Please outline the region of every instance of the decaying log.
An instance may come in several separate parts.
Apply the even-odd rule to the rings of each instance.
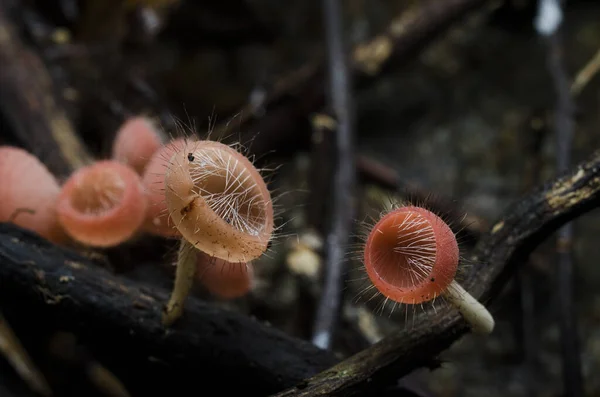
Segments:
[[[0,305],[6,306],[16,302],[18,311],[24,316],[32,313],[31,326],[41,327],[51,323],[65,330],[76,332],[82,343],[89,347],[95,357],[117,375],[135,395],[145,395],[149,392],[163,390],[169,395],[183,395],[176,392],[197,388],[218,387],[223,393],[244,388],[255,390],[260,395],[275,392],[334,364],[337,360],[330,354],[235,312],[219,309],[195,299],[190,299],[185,315],[177,325],[167,331],[161,324],[162,307],[168,299],[168,291],[143,285],[115,275],[94,265],[80,255],[54,246],[30,233],[7,223],[0,225]]]

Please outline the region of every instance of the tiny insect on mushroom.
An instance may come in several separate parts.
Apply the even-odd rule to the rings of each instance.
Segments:
[[[141,225],[146,215],[147,203],[139,175],[129,166],[113,160],[103,160],[75,171],[67,180],[63,186],[57,204],[57,208],[59,220],[68,234],[75,240],[83,244],[96,247],[109,247],[117,245],[133,237]]]
[[[247,263],[261,256],[267,249],[273,233],[273,206],[270,193],[261,175],[248,158],[228,145],[213,141],[190,141],[172,156],[165,177],[165,196],[170,218],[182,236],[182,246],[192,247],[209,256],[232,263]],[[174,290],[166,308],[163,323],[168,326],[181,315],[183,308],[183,300],[188,295],[191,284],[189,277],[195,274],[196,259],[189,254],[189,248],[179,250],[186,254],[178,258]]]
[[[184,150],[177,152],[171,159],[170,165],[165,176],[165,196],[170,216],[181,234],[199,250],[212,256],[231,262],[246,262],[257,258],[265,252],[273,231],[273,209],[270,193],[261,175],[247,157],[225,144],[212,141],[198,141],[189,143]]]
[[[12,223],[37,233],[48,240],[58,244],[66,242],[68,238],[59,223],[55,207],[60,191],[60,185],[55,177],[35,156],[20,148],[9,146],[0,146],[0,179],[2,186],[0,190],[0,221]]]
[[[429,210],[415,206],[404,206],[392,210],[383,216],[370,231],[364,249],[364,265],[369,278],[375,287],[387,298],[395,302],[413,305],[432,300],[441,295],[456,307],[475,332],[482,333],[491,333],[494,327],[494,319],[486,308],[461,287],[455,280],[459,261],[459,249],[456,237],[446,222]]]
[[[141,175],[152,156],[162,145],[162,137],[150,119],[139,116],[129,118],[122,124],[117,133],[113,142],[112,153],[112,158],[117,161],[121,162],[130,166]]]

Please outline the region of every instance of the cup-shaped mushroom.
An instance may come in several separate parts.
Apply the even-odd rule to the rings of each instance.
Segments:
[[[267,249],[273,230],[273,208],[270,193],[261,175],[247,157],[225,144],[211,141],[196,141],[186,145],[185,150],[179,151],[172,156],[165,178],[167,207],[173,222],[183,237],[199,250],[209,255],[229,262],[246,263],[262,255]]]
[[[151,158],[151,157],[162,145],[162,139],[151,120],[144,117],[133,117],[126,120],[118,130],[113,143],[112,152],[112,158],[130,166],[141,175]]]
[[[397,302],[407,304],[417,304],[432,300],[442,295],[449,303],[456,307],[475,332],[482,333],[491,333],[494,327],[494,319],[487,309],[455,281],[459,260],[459,248],[455,235],[446,222],[432,212],[420,207],[406,206],[391,211],[382,217],[375,225],[368,236],[364,252],[364,262],[367,273],[376,288],[386,297]]]
[[[171,157],[177,152],[183,150],[186,146],[186,140],[183,138],[179,138],[168,143],[160,148],[153,154],[142,175],[142,181],[148,200],[148,206],[143,228],[147,232],[157,236],[170,237],[181,236],[174,223],[169,216],[165,195],[165,175],[169,165]]]
[[[55,243],[61,243],[66,241],[67,237],[59,223],[55,207],[60,191],[60,185],[56,179],[39,159],[23,149],[10,146],[0,146],[0,153],[0,217],[0,221],[9,221],[19,226],[37,233],[43,237]]]
[[[147,203],[139,175],[129,166],[113,160],[104,160],[82,168],[74,172],[64,184],[57,205],[57,209],[60,221],[67,233],[75,240],[86,245],[100,247],[108,247],[117,245],[131,238],[137,231],[145,218]]]
[[[459,248],[454,234],[447,224],[435,214],[421,207],[405,206],[394,210],[383,216],[370,232],[364,249],[364,262],[367,273],[372,282],[381,293],[392,300],[400,303],[415,304],[431,300],[443,293],[454,279],[459,261]]]

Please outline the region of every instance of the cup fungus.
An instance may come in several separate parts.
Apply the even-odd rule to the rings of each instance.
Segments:
[[[211,141],[198,141],[189,143],[184,150],[179,151],[173,155],[165,176],[165,196],[170,216],[181,234],[193,245],[202,252],[227,261],[245,263],[259,257],[265,252],[273,231],[273,208],[269,191],[259,172],[245,156],[223,143]]]
[[[162,138],[151,121],[144,117],[133,117],[126,120],[118,130],[113,142],[112,155],[113,159],[128,165],[141,174],[152,156],[162,145]]]
[[[459,248],[455,235],[447,224],[439,217],[430,211],[417,206],[406,206],[392,210],[381,218],[370,231],[364,249],[364,264],[369,278],[376,288],[387,298],[395,302],[414,305],[432,300],[441,295],[457,308],[476,333],[491,333],[494,327],[494,321],[487,309],[467,292],[455,281],[459,260]]]
[[[148,200],[148,206],[143,228],[147,232],[158,236],[169,237],[180,236],[179,232],[169,217],[167,205],[165,197],[165,174],[167,170],[170,159],[178,150],[182,150],[186,145],[185,139],[181,138],[172,141],[157,150],[151,157],[142,175],[142,181]]]
[[[117,245],[127,240],[133,236],[141,225],[146,214],[147,202],[139,176],[131,167],[113,160],[104,160],[82,168],[74,172],[64,184],[58,200],[57,207],[59,220],[68,234],[75,240],[85,245],[100,247],[108,247]]]
[[[0,146],[0,179],[2,186],[0,193],[0,221],[13,223],[19,226],[37,233],[43,237],[55,243],[61,243],[66,241],[67,237],[59,223],[55,207],[60,191],[60,186],[57,180],[49,171],[35,156],[20,148],[8,146]]]
[[[246,263],[259,257],[266,251],[273,231],[273,208],[270,193],[261,175],[247,157],[223,143],[211,141],[193,141],[187,143],[183,149],[174,153],[170,160],[165,177],[165,196],[170,218],[182,236],[182,246],[180,254],[189,250],[183,246],[193,247],[206,255],[232,263]],[[191,260],[189,255],[178,258],[175,284],[172,297],[167,305],[163,321],[165,325],[169,325],[181,315],[183,304],[181,297],[187,297],[191,283],[187,278],[194,275],[196,262]]]
[[[212,294],[223,299],[233,299],[244,296],[252,289],[253,279],[253,269],[251,263],[232,263],[197,252],[197,278],[206,289]]]

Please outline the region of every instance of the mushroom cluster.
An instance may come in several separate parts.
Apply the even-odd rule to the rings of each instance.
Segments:
[[[0,194],[0,221],[9,221],[34,231],[57,244],[72,242],[94,247],[111,247],[126,241],[143,232],[180,240],[173,291],[164,311],[163,322],[167,327],[182,315],[184,304],[194,282],[198,280],[215,296],[226,299],[237,298],[249,292],[253,284],[253,261],[263,255],[268,248],[274,231],[274,218],[271,194],[260,172],[243,153],[221,142],[183,138],[166,143],[151,121],[143,117],[133,117],[125,122],[116,134],[111,159],[98,161],[74,171],[62,185],[37,158],[21,149],[7,146],[0,147],[0,176],[4,186]],[[394,208],[379,219],[369,232],[363,251],[364,268],[374,287],[388,299],[401,304],[416,305],[442,297],[456,306],[475,331],[490,333],[495,323],[488,310],[463,289],[455,279],[460,259],[456,237],[446,222],[429,210],[418,206],[409,205]]]
[[[0,177],[4,182],[1,193],[0,221],[8,221],[33,231],[58,244],[78,244],[89,247],[113,247],[144,233],[182,240],[178,255],[174,289],[165,314],[165,324],[170,324],[181,315],[183,304],[194,281],[199,280],[213,295],[225,299],[237,298],[249,292],[253,284],[252,261],[265,253],[273,231],[273,210],[270,193],[260,173],[246,156],[229,146],[219,142],[181,138],[165,143],[162,135],[149,118],[139,116],[127,119],[116,133],[110,159],[99,160],[76,170],[61,184],[36,157],[22,149],[8,146],[0,147]]]

